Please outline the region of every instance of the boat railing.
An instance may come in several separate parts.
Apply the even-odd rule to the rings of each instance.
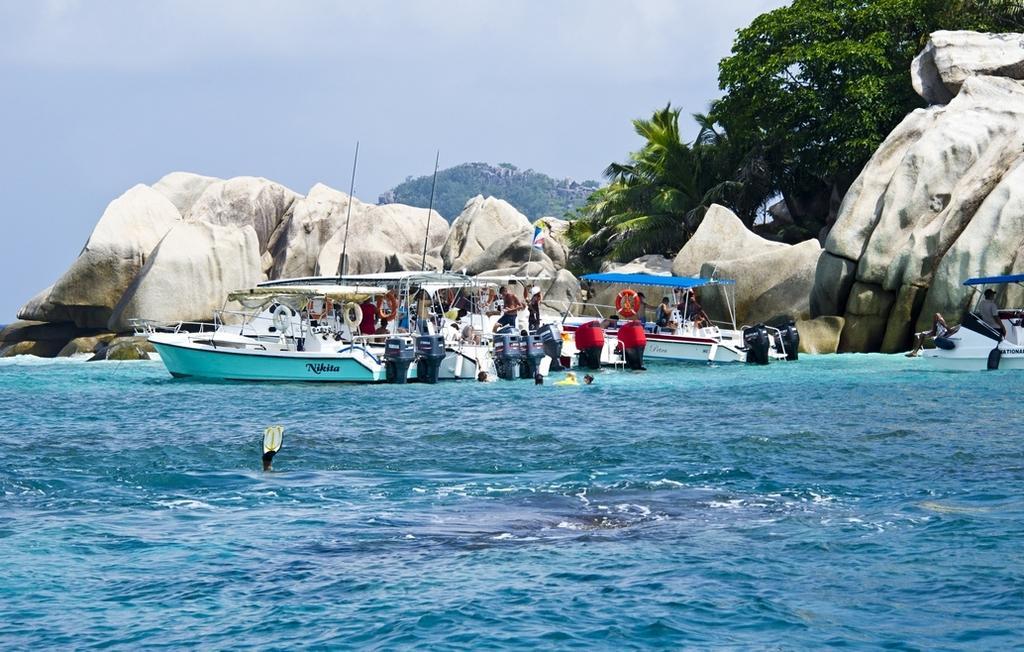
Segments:
[[[136,336],[144,336],[157,333],[178,333],[183,332],[198,333],[202,333],[214,331],[217,327],[216,323],[192,321],[164,322],[149,319],[137,318],[133,318],[128,321]]]

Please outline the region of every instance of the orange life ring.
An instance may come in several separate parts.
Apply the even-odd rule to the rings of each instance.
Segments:
[[[377,309],[378,315],[381,319],[391,320],[397,313],[399,302],[397,297],[392,290],[390,291],[379,300]]]
[[[640,309],[641,302],[637,292],[631,289],[624,289],[617,296],[615,302],[616,311],[620,316],[628,318],[636,315]]]
[[[307,304],[307,313],[310,319],[320,320],[331,312],[333,307],[331,299],[324,298],[323,303],[322,310],[316,311],[314,307],[315,303],[319,299],[310,299]]]

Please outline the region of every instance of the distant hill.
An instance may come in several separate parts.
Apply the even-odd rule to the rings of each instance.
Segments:
[[[570,179],[556,179],[532,170],[520,170],[514,165],[503,163],[496,166],[477,162],[458,165],[438,172],[433,207],[450,222],[461,212],[466,202],[475,195],[493,196],[507,201],[532,220],[545,216],[561,217],[565,213],[583,204],[587,197],[601,185],[595,181],[578,182]],[[379,196],[378,204],[397,203],[420,207],[428,207],[430,199],[432,175],[415,178],[409,177],[404,182]]]

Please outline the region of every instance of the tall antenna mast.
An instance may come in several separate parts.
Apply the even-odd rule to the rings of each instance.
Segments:
[[[436,184],[436,179],[439,161],[439,149],[436,157],[428,211],[428,217],[421,261],[421,271],[425,271],[425,258],[428,244],[429,232],[429,228]]]
[[[354,183],[358,158],[359,142],[357,141],[355,149],[355,155],[353,164],[349,195],[342,254],[339,263],[339,268],[338,272],[340,276],[345,276],[347,269],[347,241],[352,205],[354,201]]]

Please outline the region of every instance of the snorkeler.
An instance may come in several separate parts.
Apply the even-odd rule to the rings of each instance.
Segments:
[[[284,427],[279,425],[267,427],[264,432],[262,461],[264,471],[272,471],[272,462],[273,458],[280,449],[283,441],[283,435]]]

